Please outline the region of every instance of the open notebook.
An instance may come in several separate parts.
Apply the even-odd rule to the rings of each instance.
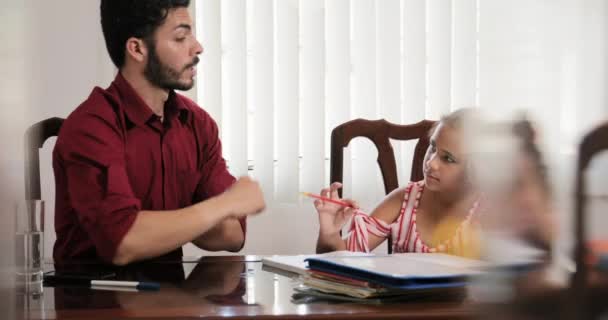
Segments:
[[[374,256],[374,254],[368,253],[345,251],[336,251],[323,254],[303,255],[292,255],[286,256],[276,255],[262,258],[263,266],[281,270],[297,274],[306,274],[308,270],[305,260],[311,258],[338,257]]]

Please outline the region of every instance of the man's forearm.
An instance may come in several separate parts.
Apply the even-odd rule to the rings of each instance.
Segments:
[[[210,230],[227,218],[230,214],[227,209],[228,207],[221,197],[216,197],[182,209],[171,211],[140,211],[131,227],[120,243],[114,256],[113,263],[123,265],[135,261],[162,255],[178,248],[194,239],[201,234]]]
[[[245,240],[245,236],[239,220],[235,218],[227,218],[216,226],[192,241],[199,248],[210,251],[219,251],[224,250],[234,252],[239,251],[243,246]]]

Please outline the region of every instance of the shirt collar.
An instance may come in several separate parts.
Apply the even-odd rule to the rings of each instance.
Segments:
[[[134,123],[139,126],[144,126],[152,119],[156,116],[152,110],[123,76],[119,71],[111,86],[115,88],[120,98],[121,104],[127,117]],[[174,91],[172,89],[169,93],[165,106],[164,116],[166,121],[170,121],[176,116],[178,115],[183,124],[187,118],[188,109]]]
[[[184,124],[188,118],[189,109],[186,106],[183,101],[174,90],[170,90],[168,98],[165,107],[165,116],[169,121],[176,117]]]

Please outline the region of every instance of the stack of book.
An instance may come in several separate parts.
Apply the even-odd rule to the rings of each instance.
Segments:
[[[309,302],[312,298],[375,303],[393,301],[418,300],[422,299],[429,300],[463,297],[465,285],[470,277],[481,272],[488,265],[481,261],[468,259],[450,255],[435,253],[410,253],[386,255],[351,255],[347,253],[338,253],[332,255],[316,256],[304,258],[307,268],[295,268],[291,265],[291,270],[300,274],[302,286],[295,288],[294,301]],[[264,261],[265,265],[273,265],[282,268],[271,258]]]
[[[440,299],[458,297],[463,295],[465,285],[470,277],[481,272],[486,265],[484,262],[444,254],[414,253],[375,256],[310,258],[306,260],[310,271],[303,278],[303,283],[306,288],[298,293],[331,295],[362,299],[371,299],[375,302],[397,300]]]

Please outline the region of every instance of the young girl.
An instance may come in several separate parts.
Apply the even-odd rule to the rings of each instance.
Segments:
[[[475,232],[479,202],[479,193],[472,184],[467,173],[467,154],[464,149],[463,132],[464,121],[472,114],[471,109],[461,109],[442,118],[432,130],[429,146],[423,164],[424,180],[409,183],[404,187],[394,190],[369,215],[359,212],[357,203],[348,199],[342,200],[353,205],[354,209],[319,200],[315,201],[315,207],[318,212],[320,225],[317,247],[317,253],[339,250],[361,251],[368,252],[373,250],[389,236],[393,239],[393,252],[442,252],[467,256],[474,255],[476,246]],[[341,183],[332,183],[330,187],[321,191],[322,196],[338,199],[337,189],[341,188]],[[353,217],[347,238],[343,240],[339,232],[350,217]]]

